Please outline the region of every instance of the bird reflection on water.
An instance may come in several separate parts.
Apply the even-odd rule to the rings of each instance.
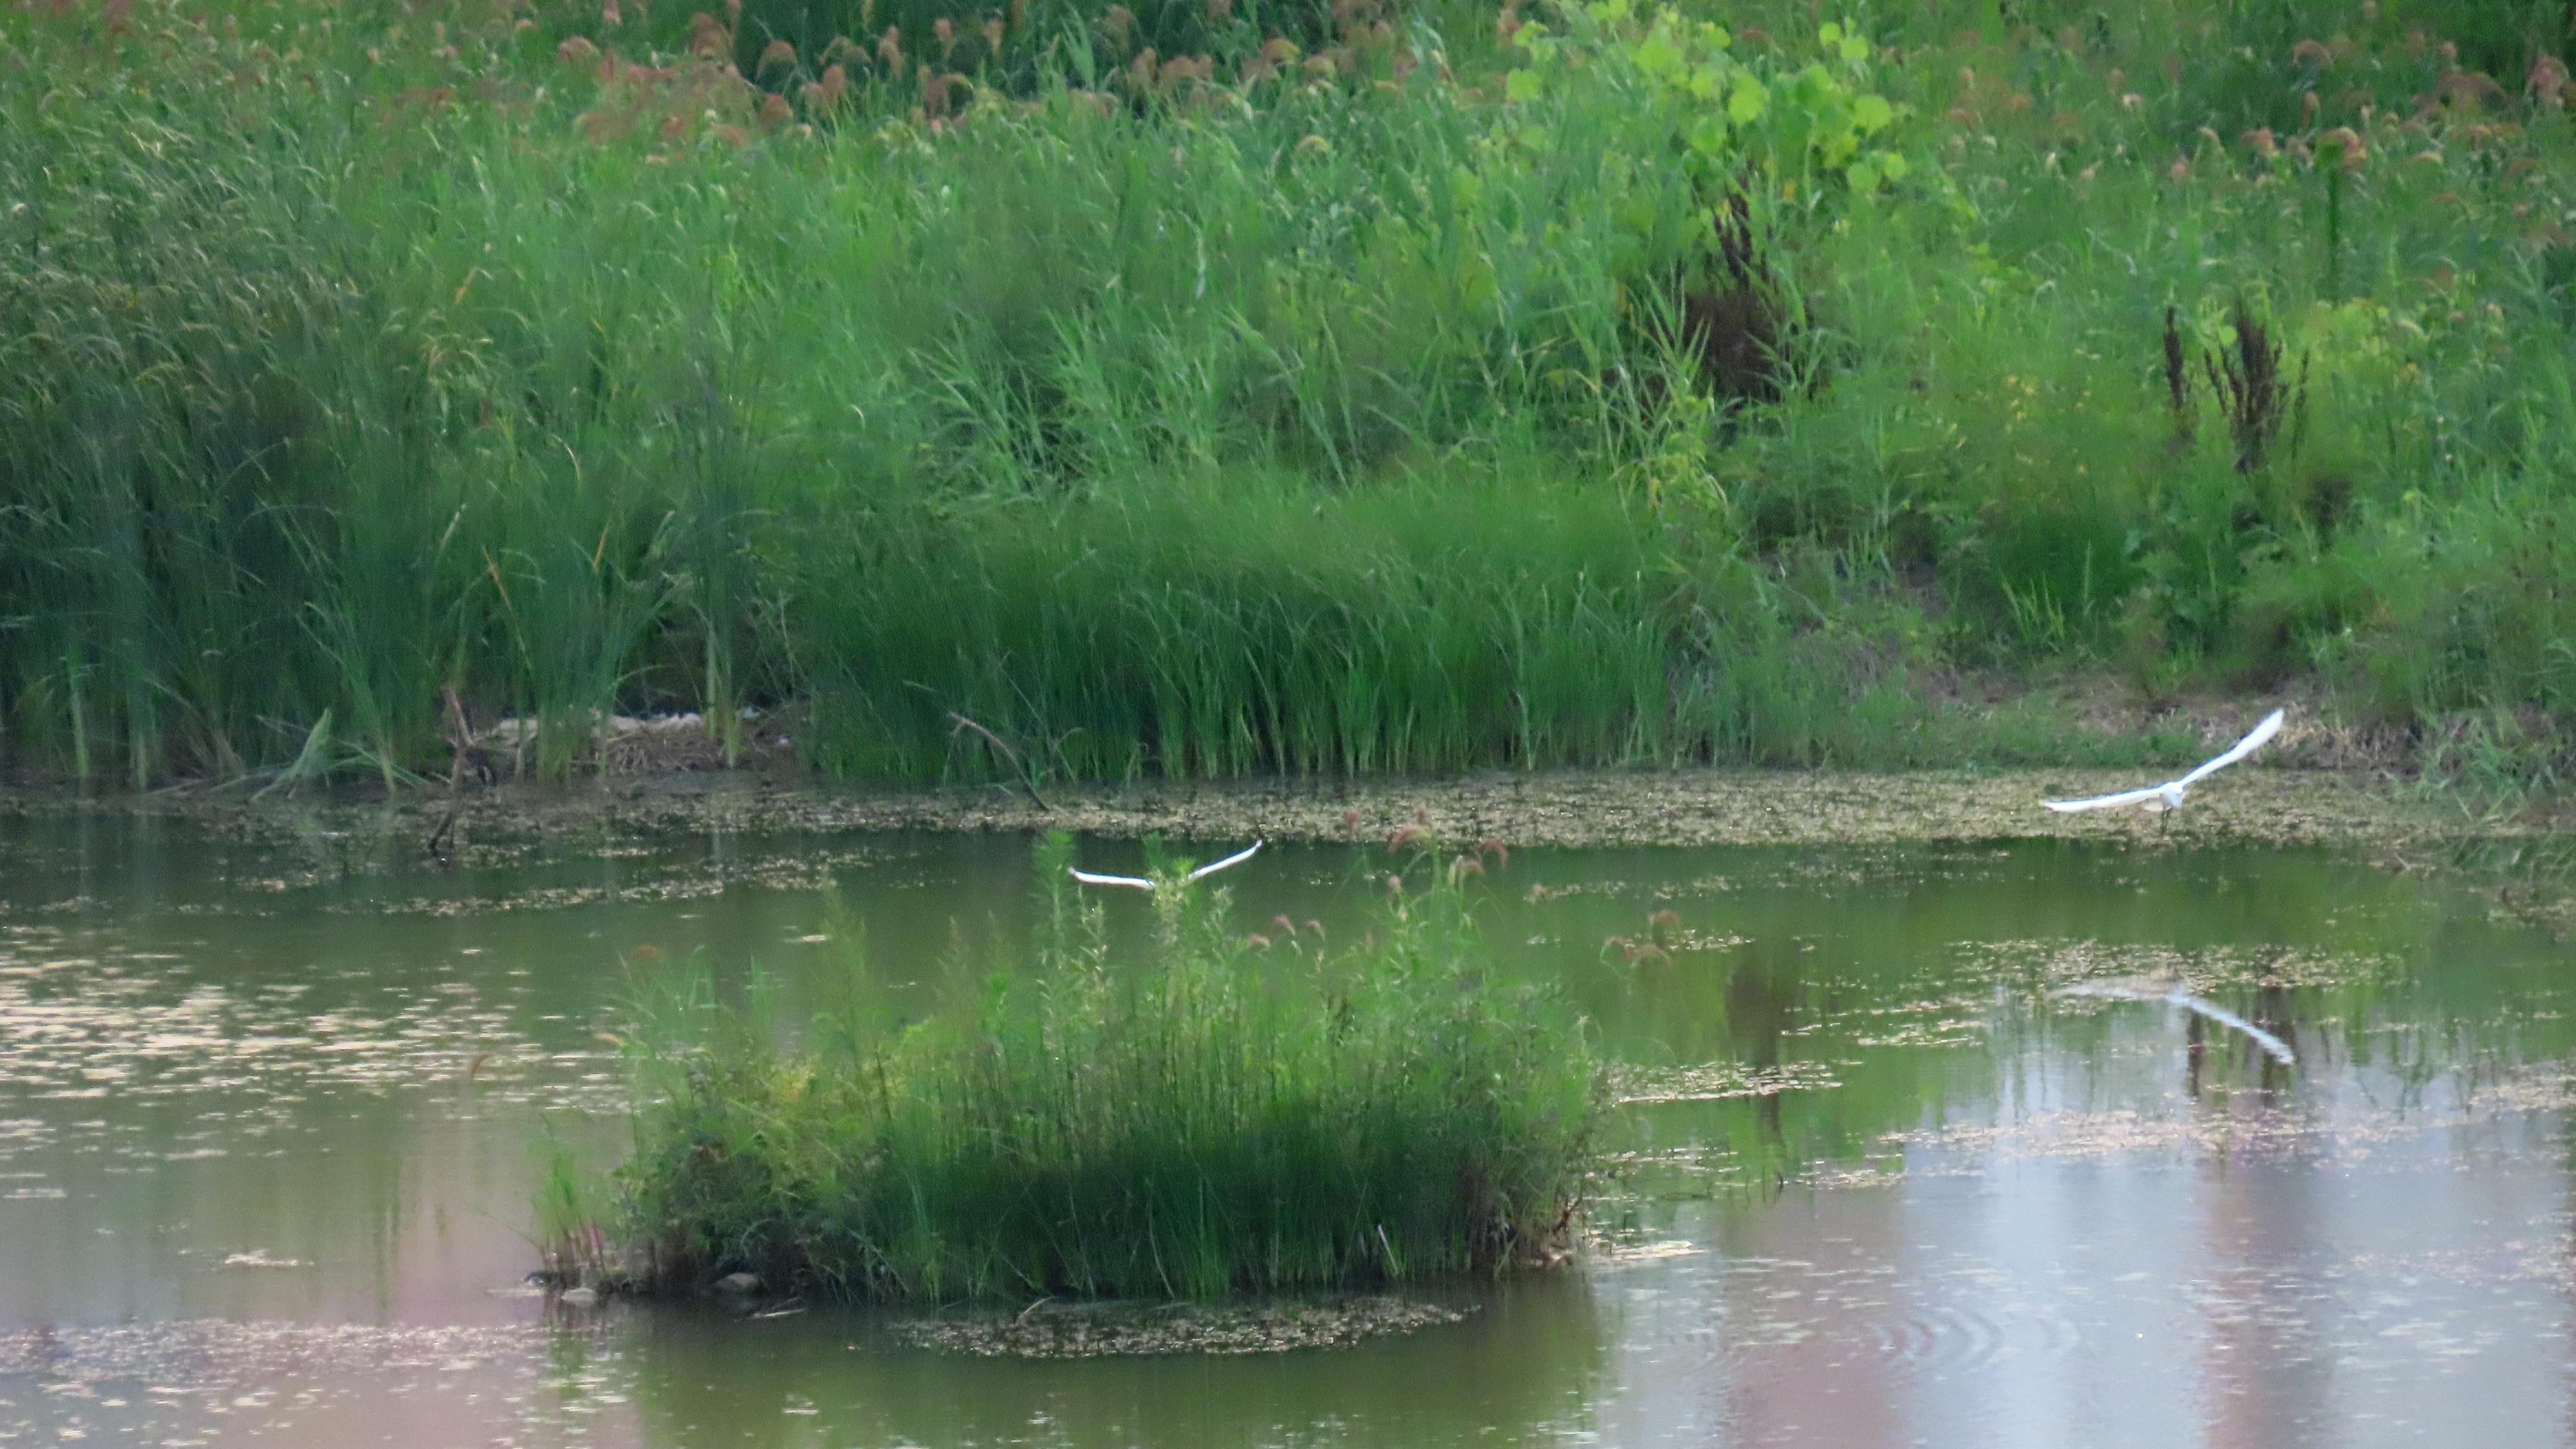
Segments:
[[[2156,982],[2128,979],[2081,982],[2060,989],[2059,994],[2133,1001],[2159,1002],[2182,1007],[2199,1017],[2241,1033],[2275,1061],[2284,1066],[2296,1065],[2295,1051],[2282,1038],[2238,1014],[2194,994],[2181,982]]]

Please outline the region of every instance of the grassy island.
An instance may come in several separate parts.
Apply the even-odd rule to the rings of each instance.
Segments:
[[[686,1291],[747,1271],[774,1292],[902,1302],[1123,1296],[1210,1297],[1232,1292],[1369,1286],[1551,1263],[1567,1248],[1587,1181],[1602,1079],[1584,1027],[1551,992],[1486,976],[1458,880],[1482,870],[1479,856],[1423,858],[1407,879],[1390,875],[1379,929],[1334,948],[1303,926],[1248,937],[1228,926],[1224,892],[1162,877],[1150,945],[1113,950],[1099,900],[1075,894],[1060,835],[1038,853],[1044,915],[1030,957],[994,977],[981,1001],[896,1031],[827,1011],[793,1039],[759,1011],[721,1012],[688,987],[647,1011],[631,1045],[642,1070],[634,1155],[618,1173],[618,1207],[589,1222],[564,1190],[547,1225],[559,1274],[658,1292]]]

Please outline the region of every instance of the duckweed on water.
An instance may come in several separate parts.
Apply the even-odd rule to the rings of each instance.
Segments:
[[[1346,1346],[1370,1338],[1457,1323],[1467,1316],[1459,1309],[1383,1296],[1369,1296],[1323,1303],[1263,1302],[1222,1307],[1183,1303],[1144,1308],[1091,1305],[941,1319],[916,1319],[896,1326],[896,1337],[913,1346],[982,1357],[1073,1358],[1183,1354],[1243,1355]]]
[[[702,982],[668,994],[642,1015],[633,1049],[642,1070],[634,1156],[621,1172],[620,1250],[604,1255],[645,1291],[679,1291],[745,1271],[773,1289],[824,1297],[919,1301],[1160,1296],[1367,1286],[1550,1262],[1568,1242],[1582,1198],[1602,1078],[1583,1025],[1547,991],[1487,978],[1458,880],[1473,864],[1421,855],[1375,929],[1339,952],[1296,936],[1267,947],[1229,927],[1225,895],[1163,882],[1147,960],[1127,962],[1107,934],[1104,906],[1069,881],[1070,840],[1058,833],[1038,851],[1043,909],[1030,972],[995,976],[980,1003],[890,1034],[829,1011],[789,1046],[767,1011],[717,1012]]]

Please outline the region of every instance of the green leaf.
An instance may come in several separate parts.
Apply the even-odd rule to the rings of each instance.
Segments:
[[[1506,97],[1510,102],[1524,104],[1536,101],[1543,93],[1544,81],[1535,71],[1528,69],[1516,69],[1508,74],[1506,81]]]
[[[1843,61],[1855,63],[1864,60],[1869,53],[1868,42],[1857,36],[1844,37],[1838,48]]]
[[[1873,94],[1864,94],[1855,98],[1852,104],[1852,118],[1854,126],[1864,134],[1872,134],[1888,125],[1893,120],[1893,108],[1883,97]]]
[[[1729,129],[1725,116],[1714,112],[1704,113],[1693,123],[1687,142],[1695,153],[1705,156],[1716,157],[1725,154]]]
[[[1902,180],[1909,174],[1910,165],[1901,153],[1882,152],[1874,154],[1873,159],[1877,169],[1890,181]]]
[[[1819,40],[1822,45],[1830,47],[1838,44],[1844,37],[1843,29],[1838,23],[1826,22],[1819,31]]]
[[[1633,57],[1640,69],[1649,76],[1660,81],[1670,81],[1678,78],[1684,67],[1685,59],[1683,53],[1661,26],[1634,47]]]
[[[1846,173],[1846,178],[1855,193],[1865,195],[1872,194],[1877,190],[1881,180],[1880,173],[1868,159],[1852,162]]]
[[[1769,98],[1767,91],[1755,77],[1748,73],[1739,73],[1727,103],[1727,114],[1738,125],[1750,124],[1761,117],[1767,108]]]

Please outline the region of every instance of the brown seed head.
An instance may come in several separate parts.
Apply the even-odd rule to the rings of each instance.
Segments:
[[[692,18],[692,33],[689,43],[691,53],[711,58],[719,58],[731,52],[732,34],[706,12],[695,12]]]
[[[2534,59],[2526,78],[2526,90],[2540,104],[2554,109],[2564,107],[2564,93],[2570,84],[2570,73],[2567,66],[2555,55],[2541,54]]]

